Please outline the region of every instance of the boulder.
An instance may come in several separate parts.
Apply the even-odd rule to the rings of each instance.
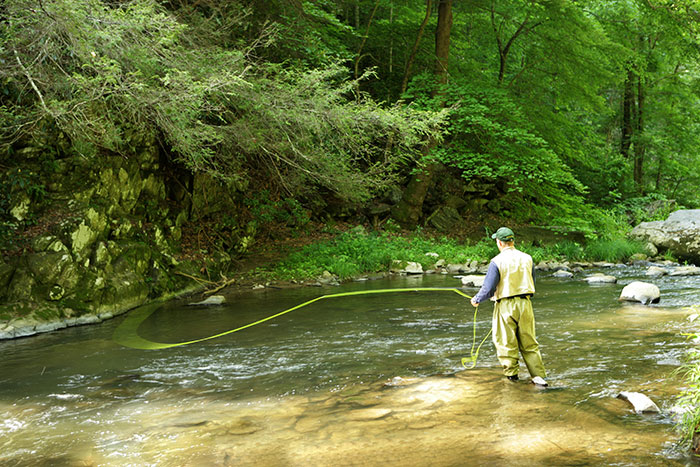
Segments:
[[[691,276],[700,275],[700,267],[694,266],[681,266],[683,267],[678,267],[673,270],[668,274],[671,276]]]
[[[664,221],[645,222],[638,225],[628,235],[633,239],[651,243],[660,251],[670,251],[679,258],[700,264],[700,209],[693,210],[678,210],[670,214],[668,218]]]
[[[660,292],[657,286],[653,284],[638,281],[634,281],[623,288],[619,300],[622,301],[634,301],[643,303],[645,305],[652,303],[658,303],[660,299]]]
[[[553,275],[553,277],[562,278],[569,278],[573,277],[574,274],[572,272],[562,269],[556,271]]]
[[[632,392],[622,391],[618,396],[618,398],[628,401],[634,408],[636,413],[646,413],[653,412],[657,413],[661,411],[656,404],[647,396],[643,394],[636,392]]]
[[[448,232],[452,230],[454,226],[462,222],[463,220],[456,208],[448,206],[440,206],[427,220],[438,230],[444,232]]]
[[[423,273],[423,269],[421,264],[417,262],[408,262],[405,268],[404,267],[404,272],[408,274],[421,274]]]
[[[468,275],[466,276],[462,276],[461,279],[462,285],[465,286],[481,287],[483,284],[485,279],[485,275]]]
[[[646,276],[655,277],[659,277],[668,274],[668,272],[666,269],[656,266],[650,266],[645,273]]]
[[[617,283],[617,278],[613,276],[600,273],[595,273],[582,279],[590,284],[597,283]]]

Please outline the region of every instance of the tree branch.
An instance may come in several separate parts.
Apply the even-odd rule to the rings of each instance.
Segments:
[[[367,24],[366,30],[359,47],[357,52],[357,56],[355,60],[354,66],[355,72],[355,76],[354,76],[357,81],[359,73],[359,62],[363,56],[362,51],[367,40],[372,21],[379,5],[379,0],[376,0],[375,4]]]
[[[30,84],[36,93],[38,97],[41,104],[42,109],[47,113],[51,115],[51,113],[47,107],[40,91],[36,85],[33,79],[23,64],[16,49],[13,49],[14,54],[17,62],[30,83]]]

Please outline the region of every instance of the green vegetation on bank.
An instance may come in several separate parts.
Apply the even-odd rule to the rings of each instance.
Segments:
[[[688,446],[693,446],[693,450],[698,454],[698,446],[695,439],[700,431],[700,350],[694,347],[687,354],[686,361],[675,373],[681,375],[686,383],[686,388],[681,394],[678,400],[678,406],[682,412],[682,417],[677,426],[681,432],[683,437],[682,442]],[[693,333],[686,336],[689,341],[697,342],[700,338],[700,334]],[[689,309],[697,314],[700,314],[700,305],[695,305]]]
[[[257,271],[264,277],[282,280],[317,278],[326,270],[344,280],[364,274],[388,271],[394,260],[420,263],[424,270],[432,269],[439,258],[447,264],[462,264],[474,261],[486,262],[498,253],[493,240],[486,238],[477,242],[463,244],[454,239],[444,237],[432,237],[419,231],[406,235],[400,235],[388,232],[368,233],[360,226],[332,239],[312,244],[290,254],[283,260],[267,269]],[[624,239],[610,240],[600,239],[582,245],[569,240],[549,246],[534,246],[530,244],[518,244],[518,248],[531,254],[536,264],[542,261],[591,261],[624,262],[636,253],[645,253],[644,245]]]

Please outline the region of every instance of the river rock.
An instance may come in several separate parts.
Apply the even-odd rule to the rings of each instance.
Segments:
[[[567,262],[562,263],[558,262],[548,262],[542,261],[535,266],[535,270],[548,271],[569,270],[569,263]]]
[[[628,401],[634,408],[637,413],[647,413],[660,412],[660,410],[656,404],[647,396],[641,393],[636,392],[632,392],[622,391],[618,396],[618,398]]]
[[[700,267],[694,266],[682,266],[676,268],[669,273],[670,276],[691,276],[700,275]]]
[[[599,283],[617,283],[617,278],[613,276],[600,273],[595,273],[582,279],[590,284]]]
[[[458,273],[462,270],[463,266],[464,265],[458,264],[454,264],[450,263],[449,265],[448,263],[445,269],[450,274],[454,274]]]
[[[423,273],[423,269],[421,264],[417,262],[408,262],[404,269],[404,272],[408,274],[421,274]]]
[[[659,277],[668,274],[668,272],[666,269],[656,266],[650,266],[645,273],[646,276],[655,277]]]
[[[660,251],[670,250],[677,257],[700,264],[700,209],[693,210],[678,210],[670,214],[665,221],[644,222],[637,225],[628,235],[633,239],[651,243]]]
[[[339,284],[337,276],[336,276],[328,271],[324,271],[321,276],[320,275],[317,279],[317,283],[321,285],[329,285],[338,286]]]
[[[637,301],[647,305],[651,303],[658,303],[660,299],[660,293],[659,289],[656,285],[644,282],[634,281],[623,288],[619,300],[624,301]]]
[[[562,269],[556,271],[553,275],[553,277],[562,278],[569,278],[573,277],[574,274],[572,272]]]
[[[465,286],[481,287],[483,284],[485,279],[485,275],[468,275],[466,276],[462,276],[461,279],[462,285]]]
[[[188,305],[193,306],[201,305],[202,306],[211,306],[224,304],[226,300],[223,295],[213,295],[200,302],[189,303]]]

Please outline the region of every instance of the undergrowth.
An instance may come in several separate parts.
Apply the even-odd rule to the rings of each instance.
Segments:
[[[339,235],[333,239],[306,246],[292,253],[269,270],[259,272],[272,279],[285,280],[314,278],[327,271],[343,279],[359,276],[363,274],[388,270],[394,260],[419,262],[425,270],[433,268],[437,259],[443,259],[445,263],[462,264],[474,261],[485,263],[499,252],[493,240],[486,238],[474,243],[461,244],[454,239],[443,237],[434,237],[421,233],[402,235],[388,232],[376,233],[367,233],[361,230],[353,230]],[[520,249],[531,255],[535,263],[542,261],[596,261],[619,262],[627,260],[632,254],[645,252],[643,245],[623,239],[590,241],[586,246],[568,241],[549,246],[515,245]]]
[[[696,434],[700,432],[700,350],[692,347],[687,356],[685,363],[673,373],[681,375],[686,385],[686,389],[682,391],[678,399],[678,406],[682,412],[682,417],[677,423],[677,428],[681,433],[683,443],[689,446],[694,443],[694,438]],[[700,340],[700,334],[692,333],[687,335],[688,339],[695,341]],[[696,313],[700,313],[700,305],[696,305],[689,308]]]

